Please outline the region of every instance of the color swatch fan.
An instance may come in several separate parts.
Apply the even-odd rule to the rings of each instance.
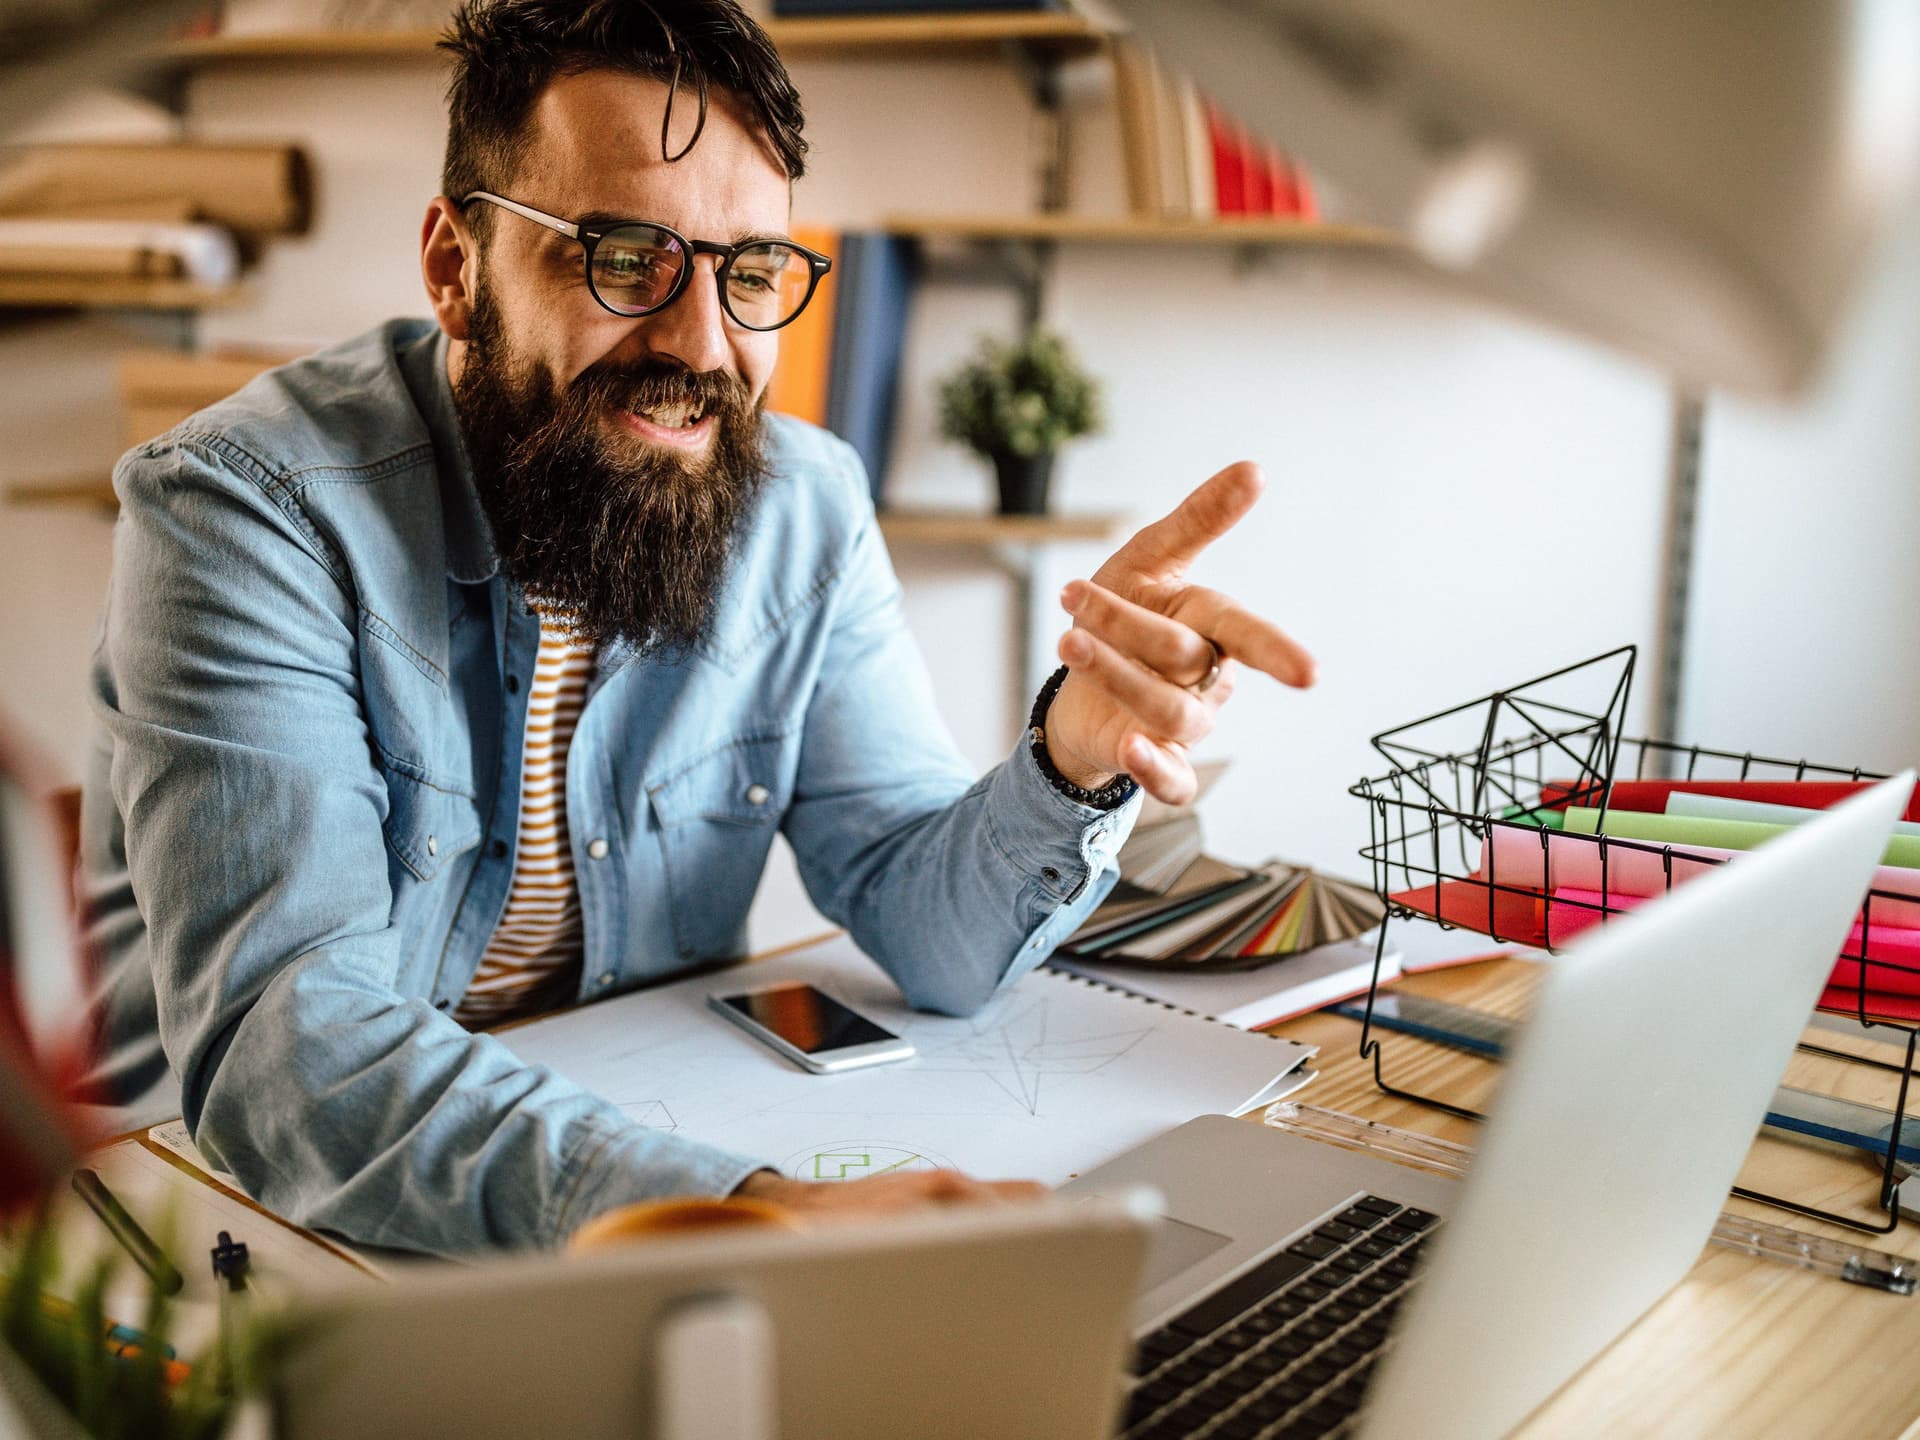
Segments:
[[[1249,873],[1202,856],[1189,870],[1193,884],[1177,883],[1154,903],[1134,898],[1107,901],[1063,948],[1063,954],[1117,963],[1212,971],[1246,970],[1363,934],[1381,923],[1385,906],[1370,888],[1275,859]]]

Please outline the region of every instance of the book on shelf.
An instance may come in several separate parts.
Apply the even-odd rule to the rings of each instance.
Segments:
[[[801,316],[780,332],[780,355],[766,398],[766,408],[830,429],[854,446],[865,466],[874,501],[878,506],[893,431],[898,375],[915,272],[910,242],[887,234],[802,225],[792,231],[795,241],[830,257],[834,263]]]
[[[787,411],[826,426],[854,447],[866,468],[876,507],[879,502],[895,425],[899,377],[909,308],[917,274],[916,252],[910,240],[880,231],[847,231],[817,247],[836,257],[826,314],[815,321],[813,306],[789,330],[814,320],[814,329],[803,333],[796,373],[781,396],[810,408]],[[786,409],[786,404],[770,401],[771,408]]]
[[[798,243],[828,256],[835,266],[820,281],[806,310],[780,332],[778,361],[766,393],[766,408],[824,427],[828,422],[828,405],[837,297],[844,270],[839,231],[825,227],[803,224],[792,228],[792,238]]]
[[[1219,218],[1286,217],[1312,221],[1320,218],[1316,192],[1305,169],[1273,143],[1254,137],[1242,123],[1199,90],[1189,76],[1164,66],[1147,46],[1123,37],[1113,41],[1114,90],[1130,209],[1137,215],[1201,222]]]

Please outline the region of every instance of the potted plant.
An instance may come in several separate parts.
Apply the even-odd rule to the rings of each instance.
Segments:
[[[1098,383],[1080,367],[1061,336],[1035,328],[1013,345],[986,338],[975,356],[943,382],[940,393],[942,434],[986,456],[995,466],[1001,514],[1044,514],[1055,455],[1067,440],[1096,431],[1101,423]]]
[[[44,1205],[27,1216],[0,1221],[0,1434],[34,1440],[263,1440],[268,1431],[263,1397],[294,1339],[293,1326],[277,1304],[263,1309],[249,1292],[243,1303],[221,1306],[216,1334],[199,1356],[176,1358],[170,1339],[177,1309],[168,1289],[151,1281],[136,1316],[137,1334],[111,1320],[107,1297],[117,1269],[115,1252],[90,1266],[75,1267],[71,1301],[54,1297],[61,1271],[54,1221]],[[170,1224],[158,1230],[160,1249],[174,1252]]]

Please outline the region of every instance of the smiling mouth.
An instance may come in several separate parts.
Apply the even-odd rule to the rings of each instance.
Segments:
[[[652,406],[631,408],[615,407],[613,413],[630,432],[659,443],[687,447],[699,447],[708,442],[714,427],[713,417],[699,402],[683,400]]]

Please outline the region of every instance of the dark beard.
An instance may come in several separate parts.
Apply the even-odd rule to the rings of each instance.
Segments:
[[[696,373],[670,361],[594,365],[560,391],[543,371],[518,375],[495,309],[483,292],[475,302],[464,369],[453,394],[479,496],[504,570],[540,610],[571,626],[588,644],[620,639],[642,654],[685,655],[707,637],[732,554],[766,476],[759,414],[740,379],[720,371]],[[692,402],[715,420],[715,435],[705,456],[693,458],[662,449],[616,451],[605,432],[607,407],[648,409],[678,401]]]

